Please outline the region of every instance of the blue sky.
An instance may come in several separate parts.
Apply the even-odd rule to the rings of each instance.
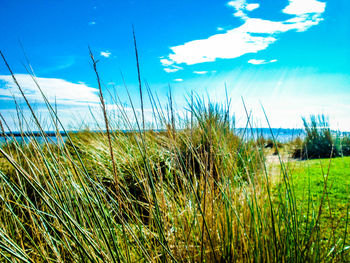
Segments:
[[[322,113],[328,114],[333,128],[350,131],[350,48],[350,18],[347,13],[350,8],[350,2],[345,0],[321,1],[313,0],[241,0],[229,1],[189,0],[168,1],[164,0],[144,1],[24,1],[14,0],[3,2],[0,11],[0,50],[4,53],[31,101],[36,105],[36,110],[44,112],[42,100],[22,65],[25,60],[19,41],[23,44],[40,84],[51,101],[56,100],[62,120],[73,127],[77,120],[84,120],[89,114],[88,106],[97,108],[98,99],[96,90],[97,86],[88,52],[89,45],[99,61],[98,66],[104,83],[110,87],[114,86],[122,100],[127,103],[120,72],[122,72],[133,97],[137,102],[137,76],[132,38],[132,23],[135,27],[140,57],[142,79],[146,80],[163,101],[171,84],[179,110],[186,104],[185,96],[192,91],[218,102],[224,102],[225,84],[232,101],[232,109],[236,114],[239,124],[244,125],[244,112],[241,96],[252,111],[258,126],[266,127],[259,102],[264,105],[273,127],[301,127],[301,116]],[[19,96],[3,63],[0,63],[0,113],[11,119],[15,111],[12,95]]]

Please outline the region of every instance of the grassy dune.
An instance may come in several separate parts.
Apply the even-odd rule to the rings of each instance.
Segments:
[[[19,262],[197,262],[343,262],[349,260],[348,218],[349,214],[348,189],[341,180],[348,178],[350,159],[333,159],[329,174],[327,161],[322,161],[323,172],[316,162],[284,162],[279,153],[278,144],[272,139],[278,164],[270,162],[264,144],[253,135],[246,137],[236,135],[228,104],[222,106],[193,100],[188,105],[190,117],[186,120],[180,119],[174,113],[171,96],[165,112],[148,89],[154,115],[160,127],[166,128],[162,132],[146,131],[140,128],[136,132],[126,133],[114,132],[118,127],[113,126],[113,119],[106,108],[101,88],[100,96],[106,131],[68,134],[65,143],[57,132],[57,143],[53,142],[43,133],[43,129],[28,101],[27,106],[31,112],[31,128],[42,132],[43,138],[40,143],[34,139],[29,143],[19,143],[13,138],[0,147],[0,261]],[[55,112],[43,94],[52,123],[56,130],[65,130]],[[118,106],[123,126],[132,128],[133,124],[122,106]],[[143,127],[145,122],[142,114],[142,119],[135,118],[139,127]],[[2,133],[7,120],[1,119]],[[175,125],[181,122],[183,129],[177,129]],[[295,168],[294,163],[302,163],[301,168]],[[278,168],[272,174],[271,165]],[[93,60],[96,73],[99,81],[96,64]]]
[[[170,128],[165,132],[110,133],[114,159],[115,173],[110,155],[109,140],[106,133],[83,132],[71,135],[65,144],[40,144],[35,142],[25,145],[10,143],[1,148],[0,171],[1,185],[0,194],[1,254],[4,259],[15,259],[29,262],[52,261],[88,261],[99,262],[130,261],[269,261],[273,262],[290,261],[342,261],[349,257],[349,238],[345,236],[348,231],[348,189],[345,182],[349,175],[350,159],[333,159],[326,188],[319,161],[297,161],[300,167],[292,169],[289,163],[278,165],[280,172],[278,183],[271,183],[269,163],[266,159],[266,150],[261,144],[245,140],[235,135],[223,113],[201,108],[192,127],[179,131]],[[323,172],[328,169],[328,161],[323,160]]]

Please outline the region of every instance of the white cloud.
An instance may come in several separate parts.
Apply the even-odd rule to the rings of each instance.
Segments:
[[[280,33],[286,32],[292,30],[301,31],[305,31],[310,27],[316,25],[323,20],[320,16],[316,15],[310,19],[306,16],[298,17],[281,22],[267,20],[256,18],[250,18],[246,20],[244,24],[236,29],[243,32],[252,33],[256,33],[274,35]]]
[[[235,1],[231,1],[227,3],[227,5],[233,7],[237,10],[243,9],[246,4],[246,0],[233,0]]]
[[[175,67],[168,68],[164,68],[164,71],[168,73],[173,73],[178,71],[184,68],[180,67],[174,66]]]
[[[208,73],[208,71],[193,71],[194,74],[203,75]]]
[[[97,23],[94,21],[90,22],[89,21],[89,25],[95,25]]]
[[[178,79],[174,79],[175,82],[182,82],[184,80],[180,78]]]
[[[248,61],[248,63],[256,65],[264,64],[265,62],[265,60],[261,60],[251,59]]]
[[[174,61],[168,59],[164,59],[162,56],[160,61],[161,63],[165,68],[164,69],[165,72],[169,73],[173,73],[183,69],[182,67],[175,65],[174,66]]]
[[[260,7],[260,4],[256,3],[251,3],[253,4],[247,4],[246,7],[247,12],[248,11],[252,11]]]
[[[232,7],[237,10],[236,11],[234,14],[234,16],[239,17],[243,19],[244,19],[248,18],[244,11],[245,11],[246,4],[246,0],[235,0],[227,3],[227,5],[230,7]]]
[[[222,27],[217,27],[217,31],[224,31],[224,28]]]
[[[165,71],[170,72],[174,72],[182,69],[176,67],[176,64],[183,64],[191,65],[206,62],[212,62],[218,59],[229,59],[236,58],[249,53],[256,53],[267,48],[270,45],[277,41],[280,34],[292,30],[299,32],[305,31],[311,27],[320,23],[323,19],[321,16],[325,9],[325,4],[315,0],[294,0],[290,0],[289,5],[282,11],[289,14],[294,14],[295,16],[284,21],[275,21],[258,18],[251,18],[246,15],[245,11],[253,10],[257,8],[259,4],[247,4],[245,0],[237,0],[228,2],[228,6],[232,7],[237,10],[234,15],[240,17],[244,22],[241,26],[227,31],[224,33],[216,34],[205,39],[190,41],[181,45],[175,46],[170,48],[172,52],[166,58],[162,58],[161,63],[166,67]],[[307,5],[303,6],[304,1]]]
[[[247,62],[254,65],[258,65],[272,63],[277,62],[277,60],[275,59],[269,61],[265,60],[263,60],[251,59]]]
[[[53,105],[57,102],[58,110],[58,115],[65,128],[69,130],[80,130],[85,127],[92,129],[98,129],[104,125],[104,119],[101,110],[100,101],[98,95],[98,89],[90,87],[83,82],[75,83],[70,82],[63,79],[51,78],[42,78],[38,77],[37,80],[40,86],[50,103]],[[16,74],[15,76],[30,103],[34,108],[39,117],[39,121],[43,120],[43,126],[44,130],[54,130],[53,123],[50,122],[50,116],[46,108],[42,104],[44,101],[37,87],[30,76],[26,74]],[[120,112],[120,107],[125,110],[128,121],[123,118],[117,125],[117,129],[137,129],[136,122],[134,114],[134,110],[139,119],[141,119],[141,108],[134,109],[129,106],[125,104],[110,104],[106,100],[106,105],[108,112]],[[13,101],[12,95],[21,99],[21,95],[11,76],[7,75],[0,75],[0,108],[3,108],[2,101],[7,100]],[[1,111],[12,130],[18,130],[18,126],[15,109],[1,109]],[[151,124],[153,120],[153,112],[151,108],[144,108],[146,125]],[[30,121],[31,115],[28,109],[24,106],[23,113],[26,119]],[[93,117],[91,114],[93,111]]]
[[[170,65],[174,64],[174,62],[169,60],[170,59],[161,59],[160,62],[161,62],[163,66],[170,66]]]
[[[287,14],[300,15],[312,13],[322,13],[325,11],[326,3],[315,0],[289,0],[289,4],[284,10],[283,8],[283,12]]]
[[[183,69],[184,68],[175,65],[171,65],[168,67],[164,68],[164,71],[168,73],[173,73]]]
[[[164,68],[164,71],[168,73],[173,73],[178,71],[180,69],[178,69]]]
[[[237,10],[236,11],[234,14],[234,16],[239,17],[245,20],[249,18],[248,17],[246,13],[246,11],[252,11],[260,7],[260,4],[256,3],[254,3],[248,4],[246,0],[235,0],[227,3],[228,6],[232,7]]]
[[[37,80],[40,86],[50,103],[55,103],[55,101],[60,105],[70,105],[72,106],[85,105],[99,104],[98,89],[92,88],[81,82],[79,83],[73,83],[62,79],[52,78],[39,78],[38,76]],[[43,102],[43,99],[37,87],[30,76],[27,74],[16,74],[15,76],[23,90],[27,98],[31,102]],[[20,97],[21,95],[17,87],[13,81],[11,75],[0,75],[0,99],[9,98],[13,95]]]
[[[241,10],[240,10],[235,13],[234,14],[235,17],[239,17],[245,20],[246,19],[248,19],[248,16]]]
[[[286,24],[282,22],[278,22],[267,20],[256,18],[249,18],[239,29],[240,31],[250,33],[273,34],[278,33],[285,32],[291,29],[294,25],[295,24]]]
[[[101,50],[100,55],[107,58],[110,57],[111,53],[111,51],[110,53],[107,49],[106,51],[102,51]]]
[[[173,47],[170,49],[174,52],[168,56],[170,60],[177,64],[183,63],[190,65],[206,62],[212,62],[219,58],[234,58],[239,57],[247,53],[255,53],[268,47],[272,43],[276,41],[277,39],[271,36],[266,37],[264,36],[254,36],[242,31],[238,27],[238,29],[231,30],[224,34],[218,34],[206,39],[192,41],[179,46]]]

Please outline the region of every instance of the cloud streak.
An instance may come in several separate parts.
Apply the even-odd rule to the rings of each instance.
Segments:
[[[209,72],[207,71],[193,71],[194,74],[203,75],[207,74]]]
[[[255,59],[251,59],[247,62],[254,65],[259,65],[271,63],[277,62],[277,60],[275,59],[267,61],[268,60],[259,60]]]
[[[323,20],[322,15],[325,10],[326,4],[316,0],[290,0],[287,6],[282,10],[285,14],[294,16],[284,21],[274,21],[265,19],[249,17],[248,12],[258,8],[260,4],[247,4],[247,0],[229,1],[227,5],[235,10],[234,16],[239,17],[244,23],[240,26],[222,33],[211,36],[206,39],[194,40],[181,45],[171,47],[171,52],[166,58],[162,57],[161,61],[165,71],[169,73],[177,71],[181,69],[180,64],[192,65],[207,62],[212,62],[218,59],[231,59],[239,57],[249,53],[255,53],[264,50],[279,39],[280,34],[293,30],[297,32],[302,32],[307,30],[311,27],[317,25]]]
[[[44,78],[36,77],[37,81],[50,103],[56,103],[59,105],[80,106],[87,105],[97,105],[99,102],[98,89],[90,87],[83,83],[73,83],[63,79],[51,78]],[[30,102],[37,102],[42,103],[44,102],[39,90],[31,78],[29,74],[16,74],[15,76],[27,97]],[[13,81],[11,75],[0,75],[0,100],[11,98],[13,96],[20,97],[21,95],[17,87]]]

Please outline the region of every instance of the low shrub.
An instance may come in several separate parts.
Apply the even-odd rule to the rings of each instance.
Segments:
[[[340,151],[336,144],[331,132],[327,118],[323,115],[316,116],[312,115],[309,121],[303,118],[304,128],[305,128],[306,136],[301,146],[295,149],[292,155],[295,158],[307,159],[326,158],[340,156]]]
[[[346,136],[341,139],[341,154],[344,156],[350,156],[350,137]]]

